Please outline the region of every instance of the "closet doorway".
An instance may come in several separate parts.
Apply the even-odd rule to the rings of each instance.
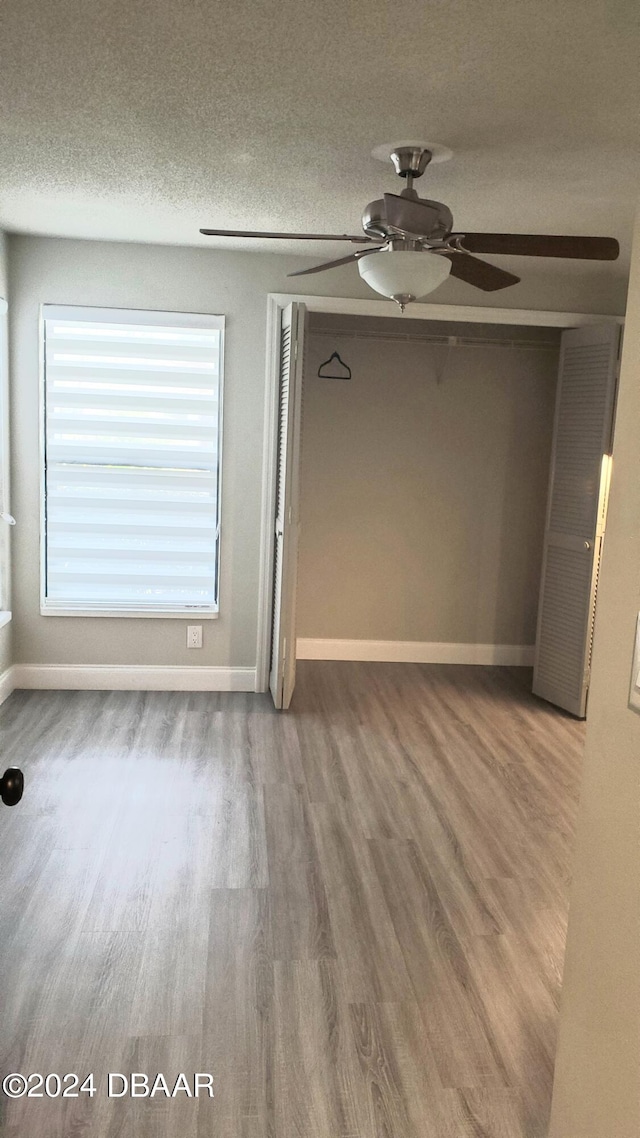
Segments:
[[[604,509],[602,455],[610,451],[611,400],[620,321],[608,317],[418,305],[402,318],[389,303],[271,297],[271,444],[272,503],[264,502],[272,533],[269,613],[263,612],[262,664],[277,707],[287,707],[293,691],[296,658],[532,665],[535,655],[538,693],[578,715],[583,714]],[[599,485],[592,485],[596,451]]]

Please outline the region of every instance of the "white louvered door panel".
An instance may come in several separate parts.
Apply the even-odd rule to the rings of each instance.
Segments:
[[[295,684],[295,617],[298,549],[300,440],[305,317],[305,305],[293,302],[283,310],[280,341],[278,439],[274,557],[274,582],[271,663],[269,686],[277,709],[288,709]]]
[[[597,584],[605,521],[610,464],[606,456],[610,454],[620,330],[617,325],[586,326],[565,332],[562,338],[545,543],[538,620],[533,692],[579,717],[585,716],[589,677]]]

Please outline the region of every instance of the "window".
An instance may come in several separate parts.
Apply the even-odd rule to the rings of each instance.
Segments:
[[[44,457],[42,613],[52,615],[178,615],[197,612],[204,617],[218,612],[221,403],[224,316],[43,306],[44,390]]]

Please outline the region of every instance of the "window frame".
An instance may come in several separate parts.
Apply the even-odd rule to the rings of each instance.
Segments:
[[[95,306],[50,303],[46,302],[39,305],[39,472],[40,494],[39,540],[40,610],[41,616],[152,619],[217,619],[220,614],[220,563],[222,499],[224,370],[225,360],[225,316],[221,314]],[[92,320],[103,322],[177,326],[187,328],[217,329],[220,334],[218,389],[217,458],[217,513],[215,571],[215,600],[213,606],[202,607],[195,605],[172,608],[120,608],[115,605],[90,606],[62,604],[47,599],[47,540],[46,387],[45,320],[51,319]]]

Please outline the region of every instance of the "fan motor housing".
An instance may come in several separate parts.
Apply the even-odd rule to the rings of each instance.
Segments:
[[[386,219],[384,198],[372,201],[366,206],[362,216],[362,225],[365,233],[372,237],[387,238],[391,231]],[[450,209],[443,203],[427,199],[419,199],[438,211],[438,219],[430,233],[424,236],[428,239],[441,241],[446,238],[453,229],[453,216]]]
[[[362,225],[366,234],[373,237],[381,237],[383,238],[387,236],[387,227],[384,206],[384,199],[378,199],[371,202],[366,206],[362,216]]]

